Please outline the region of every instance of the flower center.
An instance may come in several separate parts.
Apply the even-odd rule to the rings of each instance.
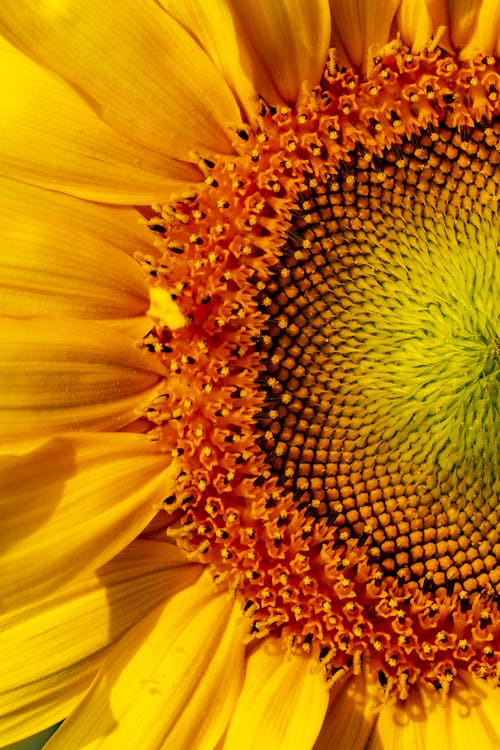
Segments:
[[[205,163],[208,177],[200,192],[163,208],[150,224],[158,236],[158,255],[143,259],[158,290],[167,291],[178,306],[183,325],[158,325],[142,344],[157,353],[172,371],[164,394],[147,410],[158,440],[174,444],[180,467],[177,492],[165,501],[178,542],[211,565],[216,581],[225,578],[241,597],[257,638],[274,632],[292,647],[316,652],[331,676],[366,665],[379,677],[382,691],[405,697],[411,684],[423,679],[445,689],[459,668],[484,676],[495,674],[499,632],[498,447],[498,134],[498,75],[493,58],[459,65],[436,50],[414,57],[397,45],[386,50],[367,81],[328,65],[321,85],[304,98],[295,112],[263,106],[258,130],[240,130],[235,159]]]
[[[486,163],[477,158],[478,143],[442,127],[436,140],[424,135],[415,142],[405,141],[374,164],[354,155],[348,174],[302,194],[286,251],[260,297],[260,306],[271,322],[257,346],[264,361],[266,404],[258,421],[269,470],[283,489],[292,492],[297,508],[338,528],[342,539],[359,538],[369,532],[370,554],[384,573],[402,576],[426,589],[453,591],[458,584],[467,593],[497,583],[488,576],[496,567],[497,518],[494,488],[498,464],[497,417],[499,365],[498,351],[499,227],[497,211],[481,206],[466,211],[462,194],[437,207],[457,181],[482,181],[498,157],[493,152]],[[449,156],[463,145],[466,154],[458,171]],[[482,554],[474,550],[480,541]]]

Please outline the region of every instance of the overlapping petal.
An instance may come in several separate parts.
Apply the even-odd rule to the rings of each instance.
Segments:
[[[101,433],[65,435],[9,448],[0,459],[0,506],[2,520],[0,590],[0,605],[3,611],[25,606],[33,599],[48,595],[73,578],[106,562],[134,539],[156,514],[164,497],[172,490],[175,472],[167,454],[163,453],[146,436],[127,433]]]
[[[131,255],[137,252],[151,252],[151,234],[142,215],[134,208],[127,206],[109,205],[78,199],[63,193],[44,189],[0,176],[0,209],[3,215],[13,217],[17,216],[20,226],[30,220],[50,225],[54,227],[61,226],[66,230],[69,246],[74,231],[89,232],[108,243]],[[6,245],[5,252],[9,249]]]
[[[365,675],[356,675],[341,679],[330,689],[330,704],[320,733],[314,745],[314,750],[330,750],[334,748],[349,748],[349,750],[364,750],[371,733],[377,717],[377,703],[376,698],[378,687],[370,678],[366,679]]]
[[[162,366],[152,356],[148,357],[136,348],[132,339],[125,334],[111,329],[97,322],[54,318],[27,319],[1,318],[0,323],[0,346],[2,353],[0,364],[0,438],[6,440],[28,436],[52,434],[63,431],[97,429],[118,429],[135,419],[138,411],[149,405],[163,373]]]
[[[312,747],[321,727],[328,706],[328,692],[323,670],[316,660],[302,655],[289,654],[278,640],[268,638],[248,657],[244,685],[229,726],[226,738],[222,746],[223,750],[254,750],[259,747],[271,750],[306,750]]]
[[[159,0],[160,5],[182,25],[200,44],[220,71],[230,86],[234,96],[251,122],[255,119],[259,109],[258,95],[275,105],[282,101],[273,81],[272,72],[267,70],[259,55],[262,39],[266,37],[264,29],[255,48],[250,41],[246,27],[229,2],[215,2],[209,0]]]
[[[143,750],[210,748],[215,746],[230,716],[242,680],[244,647],[243,634],[248,627],[232,597],[225,592],[215,593],[210,577],[203,575],[195,585],[171,598],[166,606],[158,608],[134,627],[111,651],[100,676],[83,702],[46,746],[52,750],[65,750],[69,747],[84,747],[88,750],[106,750],[118,747],[139,747]]]
[[[359,69],[366,70],[370,59],[376,54],[377,50],[389,41],[392,23],[399,4],[401,0],[384,0],[378,3],[371,0],[330,0],[332,19],[332,40],[334,46],[344,50],[348,57],[350,64]],[[348,61],[340,61],[344,64]]]
[[[239,109],[229,88],[213,63],[187,31],[152,0],[125,0],[119,3],[103,3],[98,0],[74,0],[56,4],[50,0],[40,0],[34,13],[31,0],[6,0],[0,13],[0,28],[15,44],[69,81],[82,94],[102,120],[124,138],[156,155],[191,160],[193,150],[223,153],[232,151],[228,125],[240,122]]]
[[[14,741],[66,717],[79,701],[95,675],[109,646],[150,611],[175,593],[193,584],[202,567],[188,562],[183,554],[173,545],[157,542],[135,541],[94,575],[78,578],[76,582],[51,597],[28,604],[23,608],[0,618],[0,648],[2,655],[0,666],[0,744]]]
[[[2,101],[2,116],[0,120],[0,171],[4,176],[89,199],[112,203],[146,205],[156,200],[169,198],[173,191],[182,192],[200,179],[200,173],[194,166],[160,154],[151,149],[141,147],[117,133],[99,119],[86,102],[82,99],[63,81],[0,38],[0,68],[9,74],[0,76],[0,97]],[[137,106],[131,101],[130,108]]]
[[[500,0],[447,0],[449,15],[450,36],[453,45],[459,53],[459,59],[469,59],[478,54],[491,54],[496,52],[499,38],[500,22]]]
[[[439,30],[439,44],[447,48],[450,46],[449,40],[447,8],[445,0],[401,0],[397,14],[397,27],[404,42],[416,53],[422,51],[432,38],[436,36]]]
[[[293,105],[297,100],[305,83],[312,87],[318,83],[323,71],[331,36],[330,14],[327,0],[311,0],[305,4],[302,0],[283,0],[277,3],[264,0],[256,0],[250,3],[245,0],[232,0],[232,4],[275,85],[281,97],[288,103]]]
[[[406,701],[384,707],[379,715],[374,732],[368,744],[368,750],[397,750],[395,748],[420,747],[432,750],[468,750],[472,747],[479,747],[483,750],[496,750],[500,744],[500,737],[498,729],[498,719],[500,708],[500,699],[498,688],[470,675],[462,675],[455,679],[448,696],[444,697],[431,688],[422,687],[412,692]]]
[[[40,316],[136,320],[145,316],[150,304],[146,275],[132,257],[96,233],[78,226],[78,210],[80,201],[63,196],[68,202],[67,209],[73,208],[75,216],[71,218],[56,206],[52,216],[41,208],[54,195],[36,188],[30,189],[38,195],[34,210],[28,211],[23,202],[23,196],[31,191],[20,183],[0,179],[0,210],[3,219],[0,228],[0,245],[8,250],[0,255],[0,314],[23,317]],[[144,319],[145,334],[151,325]]]

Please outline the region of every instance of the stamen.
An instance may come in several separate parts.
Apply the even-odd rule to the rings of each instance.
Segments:
[[[317,654],[332,679],[346,671],[360,672],[362,660],[379,679],[382,694],[404,697],[419,678],[446,692],[456,671],[463,668],[482,676],[495,675],[499,632],[498,448],[496,411],[498,380],[498,289],[499,77],[495,62],[488,58],[459,64],[436,48],[415,56],[397,43],[386,49],[366,80],[328,65],[322,82],[295,110],[263,110],[258,133],[249,128],[237,132],[239,156],[230,162],[210,162],[208,179],[197,196],[165,207],[151,222],[161,254],[149,266],[156,295],[166,295],[177,304],[183,327],[167,326],[160,316],[148,342],[171,371],[168,397],[154,404],[148,417],[174,439],[181,467],[176,494],[164,501],[172,518],[171,535],[233,586],[253,623],[253,637],[278,634],[297,649]]]

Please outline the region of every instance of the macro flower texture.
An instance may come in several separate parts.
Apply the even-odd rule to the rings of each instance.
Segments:
[[[500,0],[3,0],[1,5],[0,284],[1,575],[0,746],[9,746],[62,722],[45,746],[51,750],[467,750],[500,748],[499,323]]]

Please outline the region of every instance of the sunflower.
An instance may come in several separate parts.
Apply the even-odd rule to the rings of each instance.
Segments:
[[[499,747],[498,383],[499,379],[499,1],[495,0],[125,0],[119,3],[70,0],[4,0],[0,13],[3,108],[0,143],[2,234],[0,313],[2,571],[0,744],[12,743],[63,721],[46,746],[52,750],[125,748],[190,750],[455,748]]]

